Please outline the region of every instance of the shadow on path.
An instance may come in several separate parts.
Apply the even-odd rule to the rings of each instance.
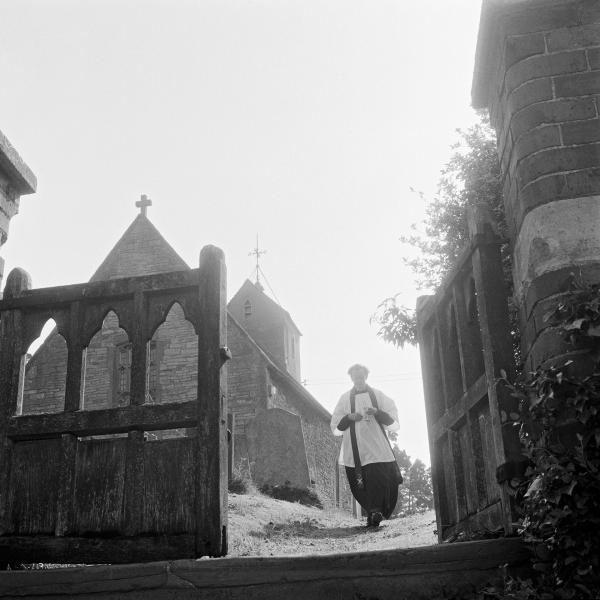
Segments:
[[[363,525],[359,526],[341,527],[339,526],[328,528],[311,519],[307,519],[303,521],[296,521],[284,524],[276,524],[270,523],[264,526],[263,531],[253,531],[249,532],[249,536],[261,538],[278,536],[281,537],[301,537],[313,539],[320,539],[324,538],[333,539],[340,539],[375,533],[381,529],[369,528]]]

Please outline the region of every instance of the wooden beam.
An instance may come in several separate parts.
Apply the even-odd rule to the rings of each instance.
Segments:
[[[130,401],[132,405],[141,405],[145,402],[146,382],[146,369],[147,349],[146,345],[147,341],[146,334],[147,312],[147,306],[144,295],[140,289],[134,295],[134,316],[131,333],[132,351],[131,377],[130,386]]]
[[[161,292],[195,287],[198,283],[198,269],[137,277],[116,279],[107,281],[43,288],[29,290],[19,297],[9,297],[0,301],[0,311],[22,308],[33,308],[38,307],[48,309],[56,306],[60,306],[78,301],[106,301],[107,299],[133,296],[136,291],[141,289],[144,293]]]
[[[101,537],[59,537],[38,535],[34,536],[0,536],[0,563],[35,563],[39,562],[77,564],[100,564],[104,563],[119,564],[194,557],[194,535],[171,535],[99,538]]]
[[[97,435],[113,433],[125,433],[133,429],[148,431],[159,429],[166,429],[195,426],[197,419],[197,402],[189,402],[149,405],[132,406],[92,411],[83,411],[48,414],[15,416],[8,418],[7,429],[7,436],[14,440],[21,440],[57,437],[65,433],[71,433],[80,436]]]
[[[450,409],[436,422],[430,425],[430,435],[435,441],[443,436],[448,429],[453,428],[457,425],[459,421],[465,417],[465,413],[470,410],[485,397],[488,391],[488,384],[486,375],[484,374],[475,381],[451,409]]]
[[[2,314],[0,321],[0,535],[8,529],[8,504],[12,449],[13,443],[8,437],[8,421],[16,413],[19,402],[19,397],[20,388],[19,384],[21,370],[24,366],[23,356],[26,350],[23,346],[23,316],[20,310],[12,310]],[[9,300],[16,300],[31,288],[31,280],[28,274],[22,269],[13,269],[7,279],[4,294]]]
[[[81,318],[81,302],[76,300],[71,306],[67,342],[68,351],[65,396],[65,411],[70,412],[77,411],[80,407],[81,398],[82,364],[82,355],[83,347],[80,342]]]
[[[222,363],[221,347],[226,346],[227,335],[226,294],[226,272],[223,251],[213,246],[206,246],[201,250],[199,287],[200,321],[198,340],[198,440],[196,458],[195,510],[196,514],[196,556],[221,556],[226,554],[227,496],[227,429],[226,368],[221,369]]]

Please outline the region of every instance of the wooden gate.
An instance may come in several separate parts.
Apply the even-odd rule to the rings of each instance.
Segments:
[[[209,245],[200,252],[200,269],[69,286],[32,290],[28,275],[17,268],[9,274],[0,310],[0,563],[54,562],[59,563],[119,563],[226,554],[227,467],[226,402],[226,374],[223,365],[226,359],[226,279],[223,252]],[[146,402],[147,344],[175,301],[179,303],[198,336],[198,393],[195,401],[152,404]],[[109,311],[115,311],[132,344],[129,405],[92,411],[81,410],[82,354]],[[50,317],[67,343],[66,391],[63,411],[51,414],[20,415],[25,352]],[[149,431],[185,428],[196,435],[147,442]]]
[[[439,540],[443,541],[463,531],[503,528],[509,534],[513,518],[510,495],[505,483],[522,464],[518,434],[507,417],[515,407],[515,402],[499,379],[503,370],[510,376],[515,373],[507,306],[507,296],[500,255],[500,239],[494,231],[492,220],[486,208],[477,206],[469,214],[470,243],[436,295],[420,297],[417,307],[417,321],[432,466],[432,477]]]

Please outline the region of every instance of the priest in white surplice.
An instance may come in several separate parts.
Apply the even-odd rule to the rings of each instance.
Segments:
[[[336,406],[332,417],[331,426],[334,435],[343,435],[339,461],[339,465],[344,465],[352,493],[367,514],[367,525],[377,527],[383,518],[389,518],[395,507],[398,495],[398,486],[401,480],[397,464],[385,431],[395,431],[399,428],[397,410],[394,401],[381,392],[368,386],[366,382],[369,371],[364,365],[354,364],[348,371],[354,385],[352,389],[342,395]]]

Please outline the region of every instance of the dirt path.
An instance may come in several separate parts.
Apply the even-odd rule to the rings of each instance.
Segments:
[[[433,532],[435,528],[435,513],[431,511],[416,515],[384,521],[379,528],[366,528],[364,520],[357,520],[347,513],[340,511],[324,511],[295,504],[271,499],[264,496],[231,495],[229,502],[229,556],[271,556],[295,554],[322,554],[387,549],[428,545],[437,543],[437,538]]]

